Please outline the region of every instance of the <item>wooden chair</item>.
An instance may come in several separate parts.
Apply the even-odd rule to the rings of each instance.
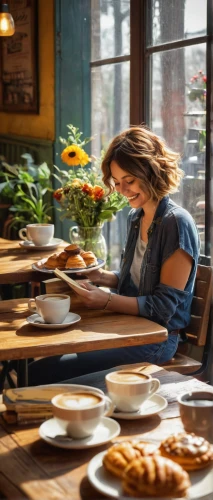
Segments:
[[[211,313],[213,282],[213,268],[209,266],[198,265],[194,294],[191,311],[191,320],[189,325],[182,333],[185,337],[185,342],[180,343],[177,352],[172,360],[161,365],[167,370],[172,371],[176,371],[183,374],[197,375],[200,378],[207,368],[208,358],[211,340],[211,323],[210,319]],[[193,345],[199,348],[203,348],[202,357],[202,361],[200,362],[186,355]]]
[[[185,341],[180,342],[179,347],[177,352],[172,360],[161,365],[168,371],[176,371],[183,374],[195,374],[200,375],[205,371],[207,364],[211,338],[211,325],[209,319],[212,300],[213,280],[213,268],[209,266],[198,265],[194,294],[191,311],[191,321],[187,328],[181,332],[185,339]],[[67,293],[71,295],[72,291],[66,283],[56,278],[54,278],[43,282],[43,293]],[[192,347],[202,348],[202,360],[201,362],[187,355]]]

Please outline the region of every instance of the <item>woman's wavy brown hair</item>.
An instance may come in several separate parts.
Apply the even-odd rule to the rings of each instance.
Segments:
[[[106,152],[102,163],[103,181],[111,193],[115,188],[112,180],[110,167],[112,160],[116,161],[120,168],[135,177],[141,180],[141,188],[147,192],[153,200],[160,200],[166,195],[177,191],[184,173],[179,167],[180,158],[179,154],[169,149],[163,140],[152,132],[146,125],[131,127],[118,135],[112,140]]]

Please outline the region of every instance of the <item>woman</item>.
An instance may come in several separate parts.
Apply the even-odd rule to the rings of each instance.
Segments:
[[[157,136],[145,126],[129,128],[114,138],[109,146],[102,163],[103,179],[110,192],[115,189],[126,196],[132,208],[129,214],[127,224],[127,238],[119,272],[113,272],[100,269],[87,275],[95,285],[85,283],[84,287],[87,291],[81,299],[87,308],[106,309],[115,312],[143,316],[166,327],[169,333],[168,340],[157,344],[126,347],[44,359],[29,366],[30,384],[53,382],[112,367],[116,365],[147,361],[156,364],[160,364],[171,359],[177,350],[180,329],[184,328],[190,322],[190,311],[199,253],[199,239],[195,224],[190,214],[171,200],[168,195],[177,191],[183,174],[179,166],[180,156],[168,148],[162,139]],[[113,292],[106,292],[94,285],[109,287]]]

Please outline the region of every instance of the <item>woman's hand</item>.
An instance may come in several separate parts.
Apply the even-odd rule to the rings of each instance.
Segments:
[[[83,271],[80,273],[78,273],[78,276],[84,276],[86,277],[96,285],[98,285],[116,289],[118,284],[118,278],[114,273],[110,271],[104,270],[101,268],[96,270],[95,270],[88,273]]]
[[[88,273],[84,272],[78,273],[78,275],[87,277],[89,280],[98,285],[103,283],[101,283],[103,272],[103,270],[101,269],[96,269],[98,270],[91,271]]]
[[[109,296],[109,292],[106,292],[101,289],[86,282],[82,282],[81,286],[84,288],[84,294],[79,296],[81,300],[86,307],[90,309],[104,309],[107,303]]]

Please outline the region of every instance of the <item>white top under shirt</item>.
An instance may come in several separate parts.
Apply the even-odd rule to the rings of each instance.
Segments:
[[[135,285],[139,288],[140,278],[140,271],[143,259],[147,244],[142,240],[141,239],[140,231],[139,233],[136,245],[133,259],[132,264],[130,270],[131,277]]]

